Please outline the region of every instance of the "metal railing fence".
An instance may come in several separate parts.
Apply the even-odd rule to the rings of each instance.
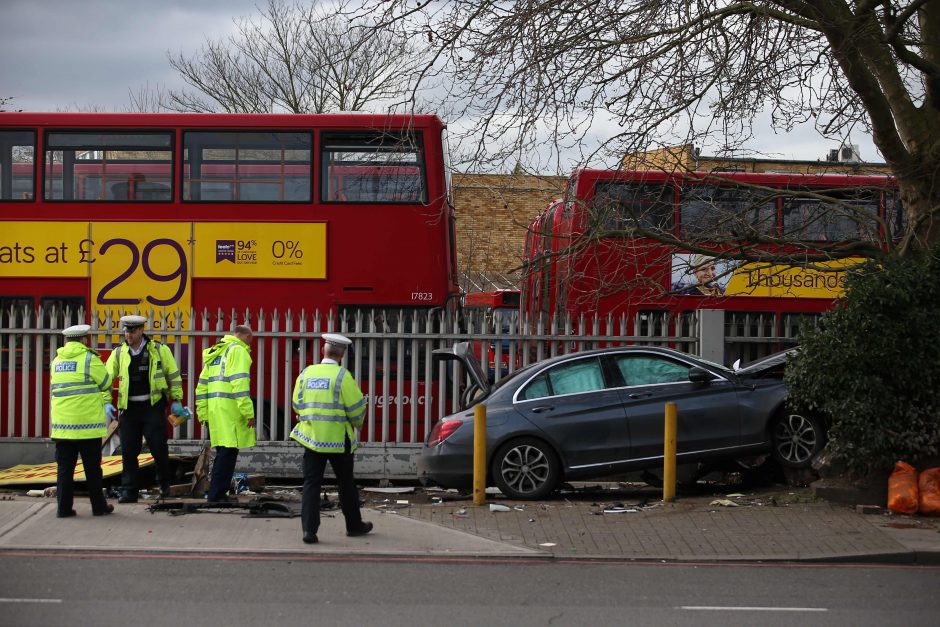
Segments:
[[[421,444],[439,417],[455,412],[466,377],[459,366],[433,360],[431,351],[467,340],[495,382],[531,363],[552,356],[607,346],[638,344],[662,345],[699,355],[702,337],[724,337],[728,362],[744,351],[752,359],[793,344],[797,326],[807,321],[794,318],[778,334],[773,314],[724,313],[724,325],[702,326],[707,317],[696,311],[675,315],[664,312],[640,312],[634,316],[526,320],[485,311],[347,310],[343,314],[299,311],[192,311],[148,313],[148,337],[169,344],[184,376],[184,401],[191,406],[203,351],[240,323],[250,324],[254,331],[252,394],[256,404],[258,441],[286,441],[293,425],[291,398],[294,382],[304,366],[320,362],[322,333],[340,332],[354,340],[345,362],[368,398],[367,418],[361,436],[364,443]],[[43,311],[23,307],[0,311],[0,438],[48,438],[48,365],[62,341],[61,329],[87,319],[83,310]],[[121,342],[118,315],[93,320],[92,347],[107,353]],[[196,420],[174,428],[174,440],[201,440],[206,436]]]

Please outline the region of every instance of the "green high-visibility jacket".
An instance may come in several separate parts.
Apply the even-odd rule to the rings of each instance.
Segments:
[[[149,364],[150,400],[152,405],[156,404],[165,394],[173,400],[181,401],[183,397],[183,391],[181,374],[171,350],[164,344],[150,339],[145,336],[146,343],[145,348],[149,354]],[[129,369],[131,361],[130,349],[126,342],[116,348],[109,356],[106,364],[110,377],[119,379],[118,401],[117,407],[122,410],[127,408],[129,385]]]
[[[335,363],[322,363],[306,367],[296,380],[293,392],[292,405],[299,421],[289,436],[311,450],[323,453],[344,453],[345,438],[350,440],[350,453],[358,448],[357,433],[365,418],[366,403],[360,388],[354,378],[346,369]]]
[[[254,427],[248,427],[247,422],[254,418],[254,408],[250,393],[250,369],[252,362],[249,346],[233,335],[225,335],[221,342],[203,351],[203,366],[195,391],[196,412],[198,420],[209,425],[211,447],[221,446],[232,448],[250,448],[256,444],[256,433]]]
[[[97,352],[79,342],[71,341],[58,349],[50,367],[50,398],[51,438],[56,439],[86,439],[101,438],[107,435],[104,407],[111,399],[111,387],[112,379]]]

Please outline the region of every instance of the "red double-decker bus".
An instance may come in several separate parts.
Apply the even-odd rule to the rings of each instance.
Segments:
[[[488,291],[466,293],[463,298],[463,305],[470,327],[484,335],[493,333],[494,338],[487,340],[476,340],[472,342],[473,351],[480,363],[486,367],[490,380],[495,381],[521,366],[522,353],[508,338],[499,339],[499,335],[506,336],[519,331],[519,310],[521,295],[519,290],[511,289],[499,289]]]
[[[570,178],[563,198],[554,202],[530,224],[526,245],[521,309],[529,320],[542,316],[626,317],[629,335],[652,335],[646,321],[665,319],[643,314],[669,312],[674,329],[657,329],[658,334],[681,333],[682,313],[702,309],[725,309],[733,320],[745,320],[753,312],[773,326],[765,334],[774,337],[829,308],[844,289],[844,268],[864,260],[859,256],[846,256],[848,248],[860,243],[885,249],[903,230],[903,214],[893,179],[885,176],[762,174],[734,172],[669,173],[660,171],[578,170]],[[791,261],[734,261],[742,252],[754,259],[764,252]],[[801,259],[815,262],[797,266]]]
[[[325,114],[307,115],[4,113],[0,118],[0,312],[83,308],[101,324],[126,312],[155,310],[191,329],[190,311],[317,311],[344,319],[366,312],[388,312],[385,319],[458,306],[454,217],[444,122],[432,115]],[[2,419],[3,436],[41,436],[41,432],[18,433]],[[4,384],[13,374],[4,355]],[[36,321],[41,328],[57,327],[56,320]]]

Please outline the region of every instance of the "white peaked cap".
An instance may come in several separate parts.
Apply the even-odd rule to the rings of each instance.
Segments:
[[[62,333],[66,338],[78,338],[86,336],[91,331],[91,326],[86,324],[80,324],[71,326],[63,330]]]
[[[352,340],[340,334],[326,333],[322,337],[325,342],[329,344],[343,348],[345,348],[352,344]]]

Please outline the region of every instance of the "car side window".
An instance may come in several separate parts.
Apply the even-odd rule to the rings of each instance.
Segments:
[[[656,356],[642,355],[622,355],[616,357],[616,364],[627,386],[632,386],[684,382],[689,382],[689,366]]]
[[[537,377],[526,387],[521,396],[524,401],[547,396],[580,393],[604,389],[604,379],[599,360],[595,358],[578,360],[561,364],[552,368]]]
[[[546,397],[551,395],[547,377],[543,374],[537,377],[528,385],[520,396],[520,400],[529,400]]]

